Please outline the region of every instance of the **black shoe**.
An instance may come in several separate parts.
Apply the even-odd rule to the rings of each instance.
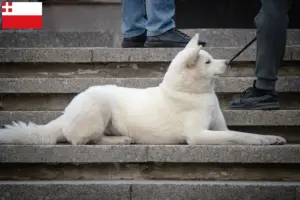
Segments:
[[[149,36],[148,35],[147,40],[145,43],[145,47],[154,47],[159,48],[157,47],[174,48],[184,47],[187,45],[191,38],[189,36],[182,32],[174,28],[160,35],[156,36]],[[207,43],[203,41],[199,41],[199,45],[205,46],[206,44]]]
[[[128,38],[124,38],[121,46],[123,47],[121,48],[143,48],[144,46],[144,44],[146,40],[146,32],[147,34],[146,30],[143,34],[133,37]]]
[[[229,109],[239,109],[258,110],[271,110],[280,109],[280,105],[276,94],[274,91],[264,90],[259,89],[255,87],[255,80],[253,86],[254,87],[250,87],[243,92],[240,96],[239,98],[233,100],[229,105]]]

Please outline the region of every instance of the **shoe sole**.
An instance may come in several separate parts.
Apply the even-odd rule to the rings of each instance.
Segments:
[[[158,47],[173,48],[180,47],[184,47],[188,44],[187,43],[171,42],[150,42],[146,41],[144,46],[148,48]]]
[[[188,43],[174,42],[169,42],[163,41],[165,42],[160,41],[158,42],[154,41],[156,42],[150,41],[152,42],[146,41],[144,46],[147,48],[175,48],[185,47],[187,44]],[[200,44],[203,46],[205,46],[205,43],[202,43],[204,44]]]
[[[279,102],[274,102],[270,103],[263,103],[253,104],[255,105],[251,104],[238,106],[229,106],[229,109],[235,109],[244,110],[242,109],[249,110],[278,110],[280,109],[280,105]]]
[[[121,47],[124,48],[144,48],[144,44],[146,43],[142,42],[137,42],[123,41]]]

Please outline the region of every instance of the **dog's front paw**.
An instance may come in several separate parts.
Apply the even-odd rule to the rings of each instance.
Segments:
[[[261,145],[270,145],[270,142],[267,137],[263,136],[261,136],[257,138],[259,142],[258,144]]]
[[[253,145],[270,145],[270,143],[267,137],[260,135],[256,136],[252,135],[250,137],[246,138],[246,141],[245,139],[244,144]]]
[[[283,137],[270,135],[266,135],[266,138],[270,141],[268,142],[272,145],[273,144],[282,145],[287,143],[287,142]]]

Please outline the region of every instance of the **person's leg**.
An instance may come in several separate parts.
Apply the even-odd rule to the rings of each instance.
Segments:
[[[277,79],[278,70],[280,66],[283,57],[285,53],[286,42],[287,38],[287,31],[289,19],[287,13],[290,7],[291,0],[261,0],[262,4],[262,10],[258,15],[255,20],[255,24],[257,28],[257,44],[256,65],[256,69],[255,73],[257,80],[255,85],[258,89],[267,90],[275,90],[275,86]]]
[[[252,87],[247,89],[241,96],[230,103],[229,108],[234,109],[279,109],[280,107],[275,91],[275,86],[277,78],[278,69],[284,55],[285,51],[288,23],[289,21],[287,13],[290,7],[292,0],[261,0],[262,6],[260,11],[255,18],[255,23],[257,30],[257,43],[256,66],[255,74],[257,78]]]
[[[146,7],[147,19],[148,17],[146,28],[147,26],[147,36],[155,36],[160,35],[174,28],[175,28],[175,23],[174,19],[175,11],[175,4],[174,0],[146,0]]]
[[[146,16],[145,5],[145,0],[122,0],[122,25],[121,27],[124,38],[122,43],[122,47],[126,48],[133,47],[143,47],[146,39],[146,24],[147,22],[145,16]]]
[[[185,47],[191,38],[187,35],[176,29],[175,26],[174,16],[175,14],[175,4],[174,0],[146,0],[147,26],[146,24],[147,30],[147,40],[145,44],[146,47]],[[199,44],[204,46],[205,42],[199,40]]]

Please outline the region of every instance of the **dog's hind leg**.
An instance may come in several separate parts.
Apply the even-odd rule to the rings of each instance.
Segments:
[[[100,92],[96,90],[97,88],[95,87],[84,92],[76,96],[72,101],[66,108],[64,114],[66,121],[64,125],[63,132],[64,135],[69,142],[74,145],[81,145],[86,144],[93,141],[98,140],[102,137],[111,117],[111,108],[108,99],[105,95],[102,96]]]
[[[106,125],[101,117],[97,116],[97,118],[95,118],[90,115],[88,115],[92,117],[90,118],[85,115],[80,115],[75,118],[71,120],[63,130],[64,134],[65,134],[67,139],[71,144],[76,145],[83,145],[93,141],[100,140],[100,138],[104,136],[105,127]]]
[[[127,145],[135,143],[134,140],[129,137],[125,136],[103,136],[99,139],[101,140],[95,141],[95,142],[100,145]]]

